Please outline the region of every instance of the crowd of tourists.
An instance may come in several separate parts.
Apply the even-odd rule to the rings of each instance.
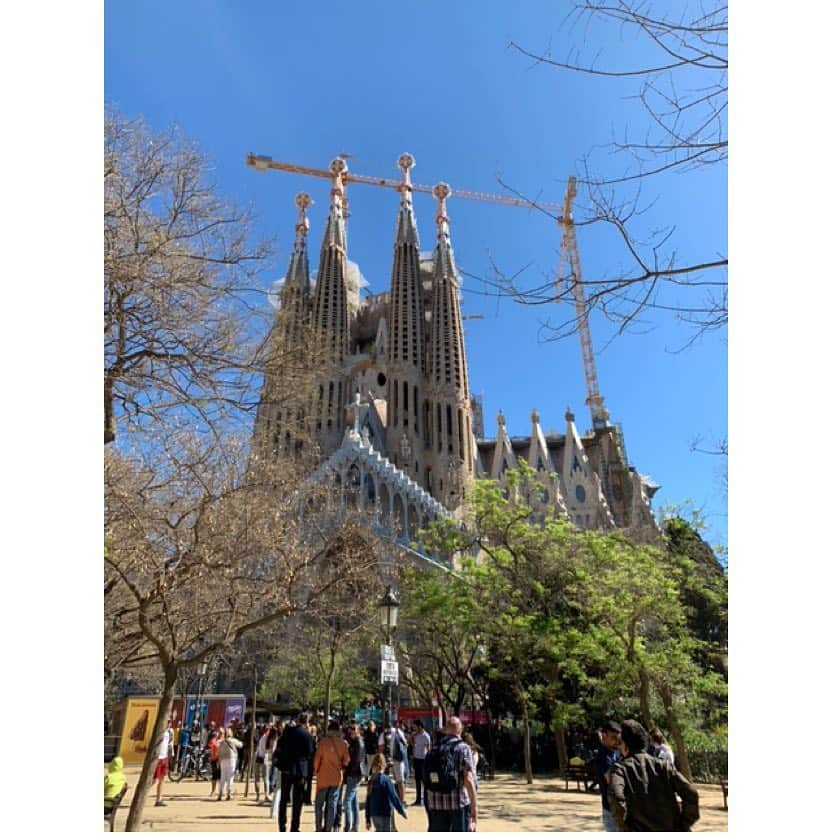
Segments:
[[[235,776],[248,764],[243,753],[250,748],[254,751],[253,774],[256,803],[277,804],[278,830],[299,831],[304,806],[313,806],[315,831],[359,831],[361,796],[364,800],[365,830],[394,831],[396,814],[407,818],[408,807],[424,806],[429,831],[475,831],[477,818],[478,767],[482,759],[482,748],[455,715],[449,718],[444,729],[431,736],[419,719],[409,725],[395,721],[385,730],[370,721],[365,724],[331,719],[322,734],[303,712],[296,719],[253,726],[246,730],[241,726],[194,725],[187,732],[169,724],[155,750],[156,806],[164,806],[162,793],[169,766],[182,766],[188,755],[204,755],[210,768],[210,794],[218,800],[233,800]],[[699,817],[698,792],[676,769],[673,751],[657,729],[650,734],[636,721],[627,720],[620,724],[608,720],[595,735],[599,748],[592,760],[592,769],[601,794],[603,830],[689,830]],[[105,779],[105,805],[125,786],[121,758],[113,759]],[[412,775],[415,794],[409,803],[407,792]]]
[[[330,720],[322,736],[305,712],[293,720],[258,725],[245,731],[241,725],[218,727],[212,722],[202,728],[196,723],[187,730],[169,723],[155,751],[156,806],[166,806],[161,793],[169,768],[183,767],[188,756],[204,758],[210,769],[210,795],[220,801],[234,798],[234,778],[246,768],[248,749],[254,748],[253,777],[256,803],[271,804],[277,791],[278,830],[287,831],[299,831],[304,806],[314,806],[315,831],[358,831],[360,823],[360,790],[364,786],[365,830],[396,831],[395,813],[407,818],[407,785],[412,775],[416,794],[409,806],[424,806],[430,831],[468,831],[476,825],[479,746],[470,734],[463,735],[463,725],[457,717],[450,717],[445,728],[432,738],[419,719],[410,724],[394,720],[387,730],[370,721],[363,725],[353,721]],[[105,784],[106,794],[114,788]]]

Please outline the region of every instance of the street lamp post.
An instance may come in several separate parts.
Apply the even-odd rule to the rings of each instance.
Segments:
[[[198,747],[202,748],[202,740],[201,742],[203,728],[202,709],[203,684],[208,668],[208,662],[205,660],[200,663],[198,673],[198,685],[196,706],[195,713],[195,719],[199,724],[200,734],[198,740]]]
[[[399,602],[394,593],[391,585],[389,585],[386,592],[379,605],[381,623],[385,633],[386,645],[391,646],[393,632],[397,625]],[[390,724],[389,716],[392,705],[392,683],[389,677],[385,683],[387,692],[383,722],[385,729],[389,728]],[[384,672],[384,664],[381,665]],[[383,658],[380,662],[385,663]],[[383,681],[385,675],[382,673]]]

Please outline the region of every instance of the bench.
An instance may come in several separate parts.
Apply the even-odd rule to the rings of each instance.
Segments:
[[[721,779],[720,783],[723,795],[724,809],[728,811],[728,779]]]
[[[576,765],[568,764],[564,771],[565,789],[569,791],[569,784],[571,780],[576,781],[579,792],[583,783],[586,792],[588,790],[588,784],[589,778],[586,764]]]
[[[128,789],[127,783],[126,783],[116,797],[112,800],[112,804],[109,808],[105,806],[104,811],[104,817],[105,821],[109,820],[110,827],[110,831],[114,831],[115,825],[115,820],[116,812]]]

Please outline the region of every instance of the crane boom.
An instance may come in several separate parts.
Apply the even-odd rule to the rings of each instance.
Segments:
[[[329,170],[321,169],[273,160],[271,157],[249,153],[246,158],[246,164],[258,171],[275,170],[323,178],[332,179],[332,174]],[[560,211],[561,205],[474,191],[459,190],[455,188],[453,194],[455,198],[459,198],[527,208],[535,207],[550,211]],[[398,191],[402,185],[401,179],[373,177],[346,171],[341,178],[345,184],[355,183],[390,188]],[[433,186],[411,183],[411,189],[416,192],[431,194]]]
[[[594,428],[601,428],[608,425],[609,415],[605,407],[603,398],[600,394],[594,356],[590,334],[588,315],[584,293],[576,238],[572,212],[572,203],[576,193],[576,179],[572,175],[568,181],[562,216],[557,220],[562,228],[562,238],[559,261],[558,278],[559,283],[563,280],[565,263],[569,263],[575,308],[576,324],[580,339],[587,394],[586,403],[589,407]]]

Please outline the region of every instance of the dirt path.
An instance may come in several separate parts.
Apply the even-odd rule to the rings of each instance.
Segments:
[[[599,793],[578,792],[574,784],[565,792],[563,781],[550,776],[538,778],[530,788],[521,777],[499,773],[493,781],[485,781],[480,784],[478,832],[493,833],[500,831],[601,831]],[[154,807],[155,789],[144,812],[143,830],[164,831],[277,831],[276,819],[269,819],[269,807],[255,805],[253,792],[244,800],[242,784],[235,784],[235,796],[232,800],[219,802],[209,797],[210,784],[189,780],[178,783],[166,782],[164,790],[165,807]],[[699,785],[701,818],[694,831],[728,831],[728,815],[723,809],[722,793],[718,786]],[[407,821],[397,817],[399,833],[427,830],[425,811],[420,807],[410,807]],[[301,831],[314,831],[313,807],[304,807]],[[116,830],[123,831],[132,789],[117,814]],[[138,766],[126,768],[128,783],[133,785],[140,773]],[[412,782],[405,795],[409,801],[414,799]],[[360,792],[363,831],[363,804],[364,790]]]

